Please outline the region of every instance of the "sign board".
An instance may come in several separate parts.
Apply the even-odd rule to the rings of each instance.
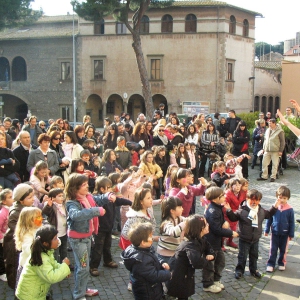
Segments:
[[[202,113],[206,115],[209,113],[210,109],[210,102],[204,101],[200,101],[202,102],[182,102],[182,113],[187,115],[191,117],[194,115],[198,115],[198,114]]]

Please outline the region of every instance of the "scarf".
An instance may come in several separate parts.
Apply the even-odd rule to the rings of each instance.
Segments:
[[[255,209],[254,209],[248,205],[248,201],[247,203],[247,206],[250,210],[248,216],[248,220],[249,218],[252,222],[252,227],[256,227],[257,229],[258,225],[258,217],[257,213],[258,213],[259,206],[257,205]]]
[[[162,135],[158,135],[159,139],[164,143],[162,144],[166,145],[168,144],[168,139],[166,135],[160,136]]]
[[[76,194],[76,198],[84,208],[89,209],[93,207],[97,207],[97,206],[91,194],[87,194],[86,196]],[[92,232],[96,234],[98,233],[99,221],[98,217],[93,217],[91,221],[90,219],[90,224],[92,227]]]
[[[74,146],[73,143],[69,143],[71,144],[64,144],[63,149],[65,156],[69,158],[72,158],[72,154],[73,146]]]
[[[52,203],[55,205],[55,206],[57,210],[61,215],[61,216],[66,217],[66,211],[63,204],[59,204],[55,202]]]

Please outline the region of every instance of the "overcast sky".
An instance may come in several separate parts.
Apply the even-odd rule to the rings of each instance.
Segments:
[[[261,13],[265,17],[256,19],[256,42],[263,41],[272,44],[276,44],[282,41],[296,37],[296,32],[300,31],[299,10],[299,0],[287,0],[283,1],[269,0],[227,0],[226,2],[233,5],[254,11]],[[68,12],[72,13],[72,7],[70,4],[70,0],[36,0],[32,4],[32,8],[37,9],[41,7],[46,15],[64,15]]]

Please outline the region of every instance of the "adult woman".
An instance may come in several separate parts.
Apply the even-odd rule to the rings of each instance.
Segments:
[[[191,124],[191,126],[190,124],[187,130],[187,138],[186,136],[185,142],[191,143],[195,143],[193,144],[198,145],[198,132],[197,134],[196,129],[194,125],[195,124]]]
[[[151,121],[147,121],[145,124],[145,133],[146,133],[148,137],[148,141],[149,147],[150,148],[154,145],[153,140],[153,126]]]
[[[165,130],[163,125],[161,125],[156,129],[155,130],[153,140],[153,144],[157,146],[165,146],[168,151],[173,149],[173,146],[170,141],[165,134]]]
[[[172,129],[172,132],[174,136],[171,142],[173,146],[174,145],[178,145],[180,143],[184,143],[184,139],[180,131],[179,132],[179,127],[175,125],[173,125],[171,131]]]
[[[131,118],[129,113],[126,113],[125,116],[125,120],[124,118],[125,123],[127,123],[131,125],[133,127],[134,127],[134,123]]]
[[[227,122],[226,124],[226,119],[223,117],[221,117],[219,126],[217,126],[217,131],[219,132],[220,136],[221,137],[225,138],[226,133],[228,132],[228,127],[229,129]]]
[[[63,130],[64,128],[64,120],[62,118],[58,118],[60,119],[57,119],[55,123],[59,126],[59,130]]]
[[[201,138],[201,164],[199,170],[199,176],[203,178],[205,171],[205,167],[207,160],[207,154],[208,154],[212,152],[216,152],[216,147],[219,143],[219,135],[215,128],[214,124],[208,124],[208,126],[207,130],[203,131]]]
[[[76,125],[75,129],[74,131],[77,138],[78,143],[79,145],[80,143],[81,147],[86,139],[85,134],[85,128],[81,125]]]
[[[85,129],[85,135],[86,139],[93,139],[95,142],[96,144],[96,138],[94,137],[95,133],[95,129],[92,125],[88,125]]]
[[[63,173],[65,182],[67,182],[70,172],[70,168],[72,160],[80,158],[80,154],[83,149],[84,148],[80,145],[79,145],[74,131],[66,131],[64,137],[64,141],[62,144],[62,148],[64,152],[65,156],[65,157],[69,162],[69,167]]]
[[[64,125],[63,129],[65,130],[69,130],[73,131],[73,127],[72,127],[67,119],[64,119],[66,120],[62,120],[64,121]]]
[[[66,170],[66,169],[69,165],[69,160],[67,159],[65,159],[65,155],[63,150],[61,144],[60,145],[61,136],[60,132],[56,131],[52,131],[50,135],[50,149],[54,150],[56,153],[58,158],[59,164],[59,169],[56,173],[56,175],[61,176],[62,176],[62,172]]]
[[[109,131],[108,135],[103,138],[104,144],[104,149],[115,149],[117,145],[118,129],[116,125],[117,124],[111,124],[109,127]]]
[[[180,121],[179,121],[178,117],[174,116],[171,118],[171,123],[172,125],[176,125],[179,126],[180,125]]]
[[[258,152],[263,149],[264,136],[266,128],[266,124],[264,119],[261,119],[254,122],[257,123],[257,127],[254,129],[253,136],[253,142],[254,146],[253,153],[253,158],[251,167],[253,170],[256,164]],[[260,171],[262,171],[262,161],[263,155],[261,155],[260,158]]]
[[[15,172],[19,171],[20,166],[18,161],[15,157],[12,151],[4,146],[6,137],[4,132],[0,130],[0,181],[0,185],[4,188],[8,188],[13,189],[15,184],[17,184],[18,180],[18,179],[15,174]]]
[[[145,131],[145,127],[144,123],[140,122],[137,122],[133,130],[133,132],[131,136],[131,141],[135,142],[140,144],[144,150],[150,149],[149,148],[149,146],[148,137]]]
[[[184,139],[185,139],[187,135],[185,127],[183,124],[180,124],[179,126],[180,132],[182,135]]]
[[[89,115],[85,115],[83,118],[83,124],[88,123],[92,122],[91,121],[91,117]]]
[[[29,173],[30,173],[32,169],[36,164],[37,162],[41,160],[47,162],[49,170],[48,171],[49,175],[55,175],[59,168],[59,163],[57,155],[55,151],[50,149],[50,136],[44,133],[39,135],[38,140],[39,147],[37,149],[30,152],[29,155],[27,163],[27,169]]]
[[[249,148],[250,134],[248,130],[247,129],[245,121],[241,120],[238,124],[236,129],[233,134],[233,152],[232,150],[233,155],[238,156],[239,156],[245,153],[245,154],[249,154]],[[241,162],[240,164],[242,168],[243,177],[248,180],[248,159],[246,156]]]
[[[124,170],[123,169],[117,162],[116,159],[116,155],[113,149],[106,149],[103,155],[102,164],[104,163],[104,165],[102,165],[106,168],[106,172],[107,176],[111,173],[120,173]]]

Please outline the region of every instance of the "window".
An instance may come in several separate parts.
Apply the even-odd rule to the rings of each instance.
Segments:
[[[185,19],[185,32],[196,32],[197,26],[197,19],[195,15],[193,14],[188,14]]]
[[[255,96],[254,101],[254,112],[260,111],[259,106],[260,99],[259,96]]]
[[[104,19],[102,19],[102,20],[94,22],[94,34],[96,35],[100,35],[104,34]]]
[[[0,57],[0,81],[10,81],[10,65],[8,59],[4,57]]]
[[[293,54],[297,54],[298,52],[298,50],[297,49],[293,49]]]
[[[94,80],[102,80],[104,79],[103,72],[103,60],[94,60]]]
[[[172,16],[168,15],[164,15],[162,19],[161,30],[162,33],[172,33],[173,31],[173,20]]]
[[[227,60],[227,73],[226,80],[229,81],[234,81],[234,65],[235,61],[233,60]]]
[[[115,102],[113,101],[108,101],[107,104],[107,114],[114,114],[115,112]]]
[[[71,63],[69,62],[61,62],[61,80],[70,80],[71,78],[71,71],[70,67]]]
[[[66,105],[67,106],[61,106],[61,118],[64,119],[70,120],[70,115],[71,107]]]
[[[149,17],[145,15],[144,15],[141,20],[140,29],[140,33],[143,34],[148,34],[149,32]]]
[[[244,19],[243,24],[243,35],[244,37],[248,37],[249,35],[249,23],[247,19]]]
[[[12,66],[12,80],[15,81],[26,81],[27,79],[27,69],[25,59],[19,56],[13,59]]]
[[[160,78],[161,64],[161,60],[159,59],[151,59],[151,71],[150,75],[151,73],[150,79],[153,80],[159,80]]]
[[[280,109],[280,98],[279,97],[275,97],[275,111],[276,113],[277,109]]]
[[[273,115],[273,98],[271,95],[268,99],[268,111],[272,113]]]
[[[267,100],[266,96],[264,96],[262,97],[261,106],[261,111],[266,114],[267,106]]]
[[[127,30],[127,29],[125,24],[120,22],[117,22],[116,25],[116,34],[126,34]]]
[[[231,16],[230,16],[229,31],[230,34],[235,34],[236,32],[236,19],[233,15]]]

